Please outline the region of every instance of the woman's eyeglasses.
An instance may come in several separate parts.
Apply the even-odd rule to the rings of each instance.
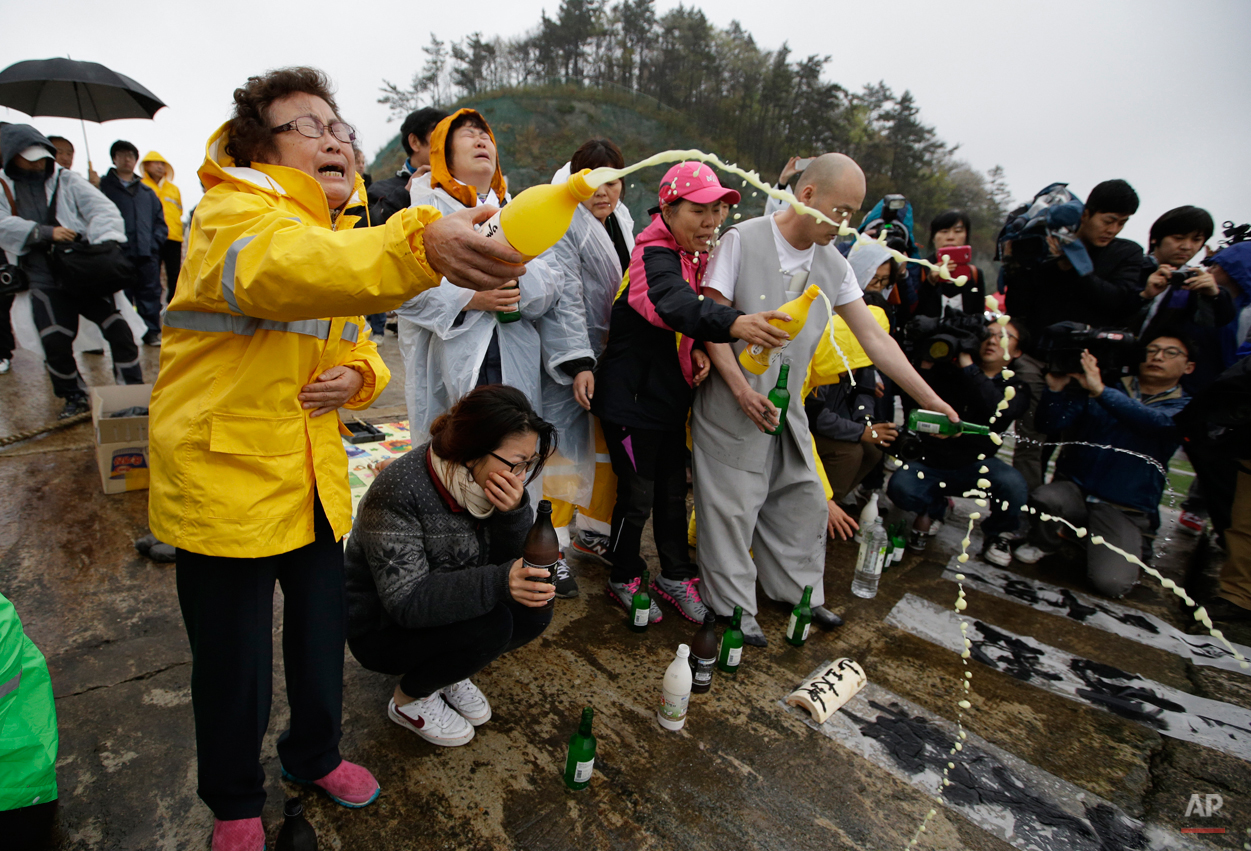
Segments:
[[[523,473],[529,472],[534,469],[539,460],[538,456],[533,457],[525,461],[514,463],[500,456],[494,452],[488,452],[491,456],[509,468],[510,472],[515,475],[519,475]]]
[[[316,116],[309,115],[299,117],[285,124],[272,128],[271,132],[275,134],[295,130],[305,137],[316,139],[322,138],[327,128],[335,138],[344,143],[351,143],[355,138],[355,128],[343,121],[336,121],[327,126]]]

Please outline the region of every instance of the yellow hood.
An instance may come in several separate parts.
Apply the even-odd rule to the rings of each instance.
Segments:
[[[315,178],[305,172],[291,167],[255,162],[249,167],[237,166],[226,150],[231,123],[227,121],[210,136],[206,146],[206,157],[198,172],[206,193],[221,182],[271,195],[283,197],[305,209],[328,227],[331,222],[329,203],[324,191]],[[342,209],[368,205],[366,189],[361,175],[356,173],[353,193]]]
[[[157,152],[154,150],[147,153],[140,162],[139,167],[139,174],[144,178],[149,178],[144,164],[151,162],[156,162],[163,163],[166,168],[166,172],[162,182],[166,181],[173,182],[175,177],[173,165]]]

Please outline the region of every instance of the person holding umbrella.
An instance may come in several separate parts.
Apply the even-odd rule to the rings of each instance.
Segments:
[[[143,340],[144,345],[159,346],[161,342],[160,254],[169,234],[161,199],[135,170],[139,157],[138,149],[128,141],[118,140],[110,147],[110,156],[115,166],[101,180],[100,189],[120,211],[126,226],[127,240],[126,253],[135,269],[133,283],[125,288],[126,295],[132,302],[147,327]]]
[[[390,378],[360,315],[389,310],[446,279],[474,290],[497,288],[521,274],[522,255],[472,230],[496,212],[486,205],[444,217],[428,206],[403,210],[378,228],[354,228],[366,196],[352,155],[353,128],[341,120],[324,73],[301,66],[270,71],[235,90],[233,116],[210,137],[199,176],[206,188],[187,237],[187,275],[166,312],[160,369],[150,406],[151,485],[148,513],[153,534],[176,547],[178,594],[193,657],[191,687],[198,756],[198,793],[214,813],[213,851],[260,851],[266,843],[261,817],[265,795],[260,755],[271,703],[274,582],[282,583],[284,606],[283,649],[292,724],[276,746],[286,779],[316,786],[345,807],[366,807],[380,792],[369,770],[342,759],[339,752],[346,617],[343,538],[352,522],[346,458],[336,410],[367,408]]]
[[[112,296],[86,294],[72,289],[54,273],[49,253],[51,244],[72,242],[81,237],[91,244],[126,240],[125,225],[115,205],[83,178],[55,163],[56,147],[30,125],[10,124],[0,130],[0,148],[3,152],[2,194],[0,198],[0,244],[11,262],[19,265],[29,279],[32,313],[45,352],[45,364],[57,396],[66,401],[59,418],[68,418],[89,410],[86,385],[78,371],[72,348],[81,315],[100,326],[110,346],[117,383],[143,384],[138,350],[129,326],[121,316]]]

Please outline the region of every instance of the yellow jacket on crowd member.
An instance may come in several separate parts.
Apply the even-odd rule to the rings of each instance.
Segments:
[[[168,229],[168,240],[182,242],[184,238],[184,231],[182,219],[183,211],[180,189],[173,183],[174,175],[174,167],[156,151],[150,151],[139,164],[139,171],[143,178],[143,183],[151,188],[161,200],[165,219]],[[158,182],[148,176],[145,164],[151,162],[157,162],[165,164],[165,176]]]
[[[818,386],[838,383],[840,374],[872,365],[872,361],[842,318],[834,315],[834,334],[839,346],[837,350],[827,334],[823,336],[808,367],[801,398],[805,399]],[[889,331],[889,319],[881,307],[869,306],[870,311],[883,329]]]
[[[259,163],[237,168],[225,151],[227,124],[212,136],[199,175],[207,190],[192,220],[181,281],[165,316],[160,367],[150,406],[151,485],[149,507],[151,531],[163,541],[197,553],[231,557],[259,557],[287,552],[314,542],[314,489],[338,538],[350,529],[350,498],[345,453],[334,414],[311,419],[297,398],[302,387],[333,366],[347,365],[361,372],[365,384],[346,407],[360,410],[374,401],[391,377],[358,313],[384,312],[438,283],[439,277],[425,261],[422,231],[440,215],[430,207],[404,210],[381,227],[352,229],[359,217],[343,214],[333,219],[324,192],[312,175],[287,167]],[[355,193],[344,209],[365,205],[365,189],[358,175]]]

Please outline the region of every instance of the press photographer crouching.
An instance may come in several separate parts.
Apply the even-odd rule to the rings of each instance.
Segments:
[[[977,487],[979,478],[990,482],[987,494],[989,514],[981,525],[984,536],[983,559],[1002,566],[1012,562],[1011,540],[1029,492],[1022,474],[996,457],[997,447],[988,436],[965,434],[950,439],[924,434],[915,436],[915,449],[899,451],[908,457],[906,467],[893,473],[886,493],[899,508],[916,513],[908,546],[914,553],[926,550],[932,524],[946,515],[948,495],[960,495]],[[984,314],[954,314],[940,322],[921,316],[905,326],[903,346],[922,370],[928,384],[959,413],[962,421],[984,425],[992,422],[993,431],[1002,431],[1029,407],[1029,389],[1018,378],[1005,378],[1003,373],[1020,354],[1023,331],[1013,321],[1002,327],[996,322],[986,323]],[[927,338],[921,329],[934,327]],[[1006,409],[997,407],[1006,400]]]
[[[1190,401],[1179,380],[1194,369],[1190,343],[1176,336],[1160,335],[1145,342],[1145,355],[1135,375],[1122,378],[1117,386],[1106,385],[1098,359],[1088,350],[1080,354],[1080,370],[1062,374],[1046,373],[1047,386],[1036,410],[1036,423],[1045,432],[1070,431],[1073,440],[1096,445],[1068,445],[1061,454],[1054,480],[1034,490],[1028,502],[1039,513],[1033,517],[1030,542],[1016,549],[1015,559],[1029,565],[1060,549],[1063,541],[1077,542],[1084,549],[1087,575],[1098,592],[1119,599],[1138,582],[1139,568],[1117,553],[1092,541],[1097,537],[1145,561],[1151,554],[1146,539],[1159,525],[1158,507],[1164,488],[1169,460],[1180,444],[1180,434],[1172,418]],[[1059,517],[1088,531],[1082,539],[1058,521],[1041,521],[1043,513]]]

